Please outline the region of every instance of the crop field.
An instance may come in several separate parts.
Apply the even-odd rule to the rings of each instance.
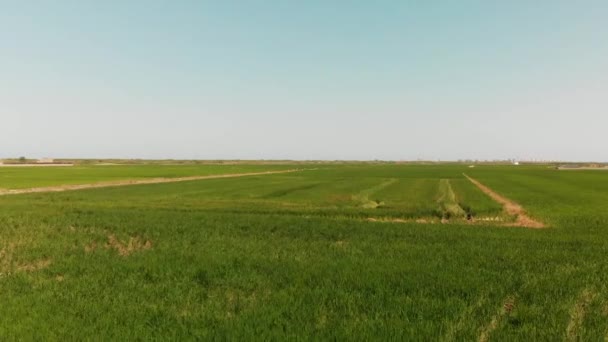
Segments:
[[[234,165],[119,165],[97,166],[80,165],[76,166],[52,168],[44,167],[6,167],[0,168],[0,189],[16,189],[62,185],[86,184],[111,181],[138,180],[154,178],[173,178],[193,176],[202,176],[233,173],[250,173],[254,172],[283,170],[289,168],[282,165],[249,165],[238,164]]]
[[[500,166],[364,164],[293,165],[97,166],[54,168],[0,168],[0,218],[0,335],[3,339],[48,340],[82,339],[125,340],[135,339],[274,340],[489,340],[608,341],[608,171],[561,171],[545,166]],[[7,190],[127,180],[216,175],[241,174],[233,178],[213,178],[166,183],[117,186],[72,191],[11,194]],[[543,229],[531,228],[466,177],[466,175],[520,206],[524,215],[543,223]]]

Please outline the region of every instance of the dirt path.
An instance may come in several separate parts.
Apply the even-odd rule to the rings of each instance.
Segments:
[[[62,164],[4,164],[0,163],[0,167],[12,168],[17,167],[66,167],[70,167],[75,165],[70,163]]]
[[[517,226],[531,228],[544,228],[545,224],[539,221],[533,219],[528,216],[522,206],[511,200],[497,193],[488,187],[484,185],[478,181],[472,178],[465,174],[463,174],[464,176],[481,190],[497,202],[503,205],[503,209],[510,215],[516,216],[516,222],[512,225]]]
[[[0,189],[0,196],[33,193],[60,192],[87,189],[124,186],[132,185],[153,184],[178,182],[209,179],[228,178],[242,177],[249,176],[288,173],[302,171],[301,169],[292,169],[290,170],[272,171],[249,173],[226,174],[199,176],[194,176],[171,178],[157,178],[137,180],[127,180],[103,182],[89,184],[63,185],[44,187],[21,189]]]

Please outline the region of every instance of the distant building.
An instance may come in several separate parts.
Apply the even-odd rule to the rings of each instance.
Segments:
[[[37,163],[42,164],[47,164],[54,163],[54,159],[50,158],[42,158],[37,160]]]

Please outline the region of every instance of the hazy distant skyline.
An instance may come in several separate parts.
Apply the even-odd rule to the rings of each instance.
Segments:
[[[608,161],[608,1],[469,1],[237,1],[63,1],[9,2],[0,6],[0,115],[1,121],[0,158],[24,156],[33,157],[195,159],[376,159],[391,160],[524,159]]]

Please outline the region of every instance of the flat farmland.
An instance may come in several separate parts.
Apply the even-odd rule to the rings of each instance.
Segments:
[[[89,189],[51,193],[0,195],[0,289],[4,299],[0,311],[0,336],[24,339],[70,339],[94,336],[104,339],[330,339],[367,340],[371,339],[492,340],[605,340],[608,336],[608,211],[608,173],[589,171],[564,172],[543,166],[501,166],[350,164],[295,165],[85,167],[27,170],[0,168],[0,188],[29,188],[117,180],[195,176],[294,170],[300,171]],[[522,213],[545,224],[543,230],[516,226],[517,218],[468,179],[465,174],[522,207]]]
[[[108,165],[98,166],[80,165],[60,167],[46,167],[42,166],[22,167],[11,167],[6,165],[0,168],[0,189],[20,189],[38,187],[99,183],[115,181],[140,180],[159,178],[174,178],[194,176],[207,176],[223,174],[250,173],[266,171],[274,171],[285,170],[289,168],[283,165],[253,165],[236,164],[234,165]]]

